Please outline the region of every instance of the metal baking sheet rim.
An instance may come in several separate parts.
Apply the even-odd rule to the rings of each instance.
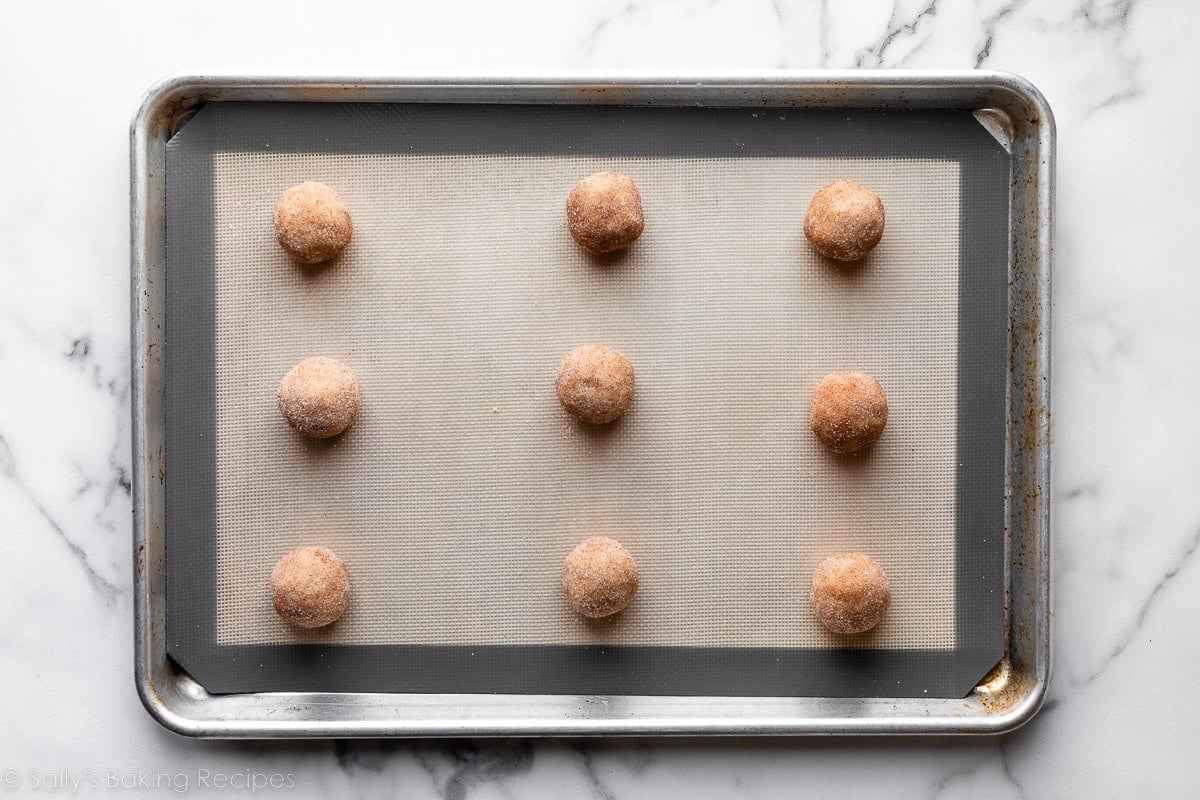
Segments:
[[[1004,733],[1029,721],[1043,703],[1051,674],[1050,486],[1050,386],[1049,379],[1050,275],[1053,241],[1054,119],[1042,94],[1024,79],[1003,72],[864,70],[715,73],[576,72],[512,75],[299,76],[189,75],[168,78],[150,89],[137,110],[131,129],[132,402],[135,626],[135,681],[142,704],[161,725],[181,735],[229,738],[396,736],[739,735]],[[162,353],[163,175],[165,143],[200,105],[211,100],[390,102],[552,103],[974,109],[1012,151],[1008,416],[1006,657],[967,698],[950,700],[793,698],[271,693],[211,696],[166,656],[163,579]]]

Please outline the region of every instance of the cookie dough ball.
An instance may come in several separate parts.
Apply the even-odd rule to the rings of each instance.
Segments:
[[[349,243],[352,235],[351,217],[340,196],[331,188],[321,183],[309,181],[290,188],[279,197],[274,216],[274,225],[278,241],[293,260],[302,264],[314,264],[330,260],[342,252]]]
[[[804,235],[822,255],[838,261],[853,262],[865,258],[881,239],[884,228],[884,210],[880,197],[859,184],[845,180],[840,180],[822,187],[813,197],[808,208],[804,223]]]
[[[579,544],[567,557],[563,565],[562,582],[565,597],[578,613],[589,618],[601,618],[617,613],[630,604],[638,588],[638,573],[635,561],[626,548],[614,539],[606,537],[592,537]]]
[[[271,580],[271,595],[275,610],[284,621],[293,626],[303,628],[316,628],[331,624],[342,616],[349,602],[349,589],[348,572],[344,561],[329,549],[322,547],[303,547],[291,551],[282,557],[274,569]]]
[[[356,418],[360,405],[360,394],[356,378],[349,368],[335,360],[319,356],[302,360],[283,377],[278,389],[278,407],[285,420],[296,430],[309,437],[320,439],[336,436],[348,428]]]
[[[572,415],[583,422],[599,424],[611,422],[621,416],[631,404],[635,389],[634,370],[628,359],[617,351],[600,344],[593,344],[580,347],[568,353],[560,363],[556,383],[556,393],[561,404]]]
[[[632,179],[614,172],[603,172],[589,176],[578,183],[568,197],[566,208],[569,229],[576,242],[593,254],[603,254],[627,248],[642,234],[644,226],[643,211],[639,193]]]
[[[828,631],[840,634],[856,634],[870,630],[880,622],[890,605],[891,593],[885,573],[877,562],[864,554],[856,552],[832,556],[822,561],[814,571],[810,599],[817,618]]]
[[[824,446],[835,453],[848,454],[863,451],[879,439],[886,425],[888,414],[888,404],[882,387],[875,378],[858,372],[829,374],[816,385],[811,402],[811,426],[814,433]]]

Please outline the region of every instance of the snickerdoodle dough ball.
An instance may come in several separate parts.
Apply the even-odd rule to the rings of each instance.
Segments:
[[[617,613],[630,604],[638,588],[638,573],[636,563],[626,548],[617,541],[608,537],[592,537],[579,544],[565,559],[562,572],[563,591],[568,601],[578,613],[589,618],[601,618]]]
[[[851,263],[865,258],[881,239],[885,221],[883,204],[877,194],[852,181],[840,180],[822,187],[812,198],[804,222],[804,234],[820,254],[835,260]]]
[[[356,378],[347,366],[331,358],[316,356],[301,361],[286,374],[279,385],[277,394],[279,410],[284,418],[294,429],[307,436],[320,439],[336,436],[348,428],[356,418],[360,407],[360,393]]]
[[[855,552],[828,557],[820,563],[813,574],[810,599],[817,618],[828,631],[841,634],[856,634],[870,630],[880,622],[890,605],[891,595],[889,583],[883,569],[875,560],[864,554]]]
[[[341,558],[325,547],[302,547],[285,554],[277,564],[271,577],[271,595],[275,610],[284,621],[293,626],[303,628],[316,628],[331,624],[342,616],[349,602],[349,584],[347,567]]]
[[[810,408],[812,430],[820,442],[834,453],[847,454],[863,451],[879,439],[886,425],[888,417],[888,403],[882,387],[874,377],[857,372],[833,373],[822,379],[814,389]]]
[[[274,226],[279,243],[294,261],[307,265],[328,261],[342,252],[349,243],[352,235],[352,226],[349,212],[337,192],[322,183],[309,181],[290,188],[279,197],[274,214]]]
[[[569,195],[566,206],[568,226],[575,241],[593,254],[603,254],[627,248],[642,234],[644,226],[643,212],[640,196],[633,179],[612,171],[594,174],[580,181]]]
[[[619,352],[600,344],[584,345],[570,352],[560,362],[556,383],[556,393],[561,404],[572,415],[583,422],[600,424],[610,422],[621,416],[630,406],[635,390],[634,370],[629,360]]]

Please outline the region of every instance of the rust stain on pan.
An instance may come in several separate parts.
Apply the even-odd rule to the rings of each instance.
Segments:
[[[1014,668],[1006,657],[996,665],[976,688],[976,694],[986,715],[1002,714],[1020,702],[1032,692],[1035,684],[1028,671]]]

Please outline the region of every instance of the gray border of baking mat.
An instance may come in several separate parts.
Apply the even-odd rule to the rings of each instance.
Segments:
[[[211,693],[293,691],[730,696],[963,697],[1004,654],[1005,439],[1008,298],[1009,156],[966,110],[915,111],[717,108],[398,104],[217,103],[206,105],[168,145],[166,174],[165,459],[166,586],[168,654]],[[961,223],[958,346],[956,647],[952,650],[912,650],[545,645],[481,646],[294,644],[281,645],[217,645],[216,604],[213,155],[217,151],[273,152],[562,154],[607,156],[948,158],[961,162]]]

